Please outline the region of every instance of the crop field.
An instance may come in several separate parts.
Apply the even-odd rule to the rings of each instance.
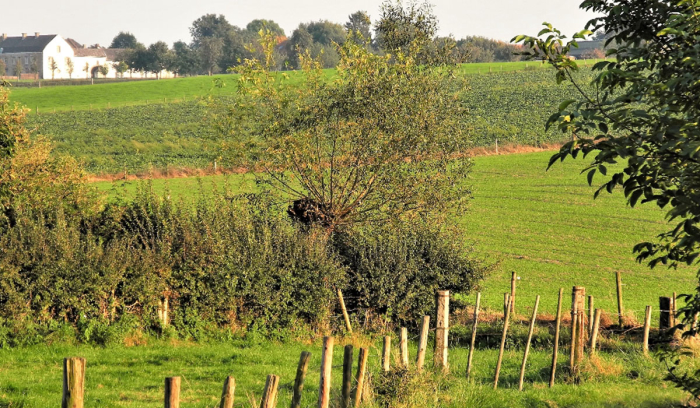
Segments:
[[[668,228],[662,210],[647,204],[633,209],[626,206],[622,193],[604,194],[594,201],[595,186],[589,187],[580,172],[586,161],[566,161],[545,172],[550,152],[476,157],[470,182],[473,186],[473,199],[468,212],[455,219],[466,232],[467,240],[476,244],[479,252],[499,267],[483,284],[482,304],[496,310],[502,308],[503,293],[509,291],[511,271],[516,271],[519,277],[517,294],[520,314],[527,315],[537,295],[542,295],[540,312],[555,314],[558,289],[562,286],[568,295],[573,285],[586,286],[587,295],[594,295],[597,308],[601,308],[614,320],[617,314],[615,276],[616,271],[622,272],[624,314],[637,322],[642,321],[646,304],[654,308],[653,321],[658,322],[658,297],[691,292],[696,282],[692,268],[650,270],[646,265],[637,263],[631,249],[635,243],[650,239]],[[155,190],[162,193],[167,186],[170,195],[187,200],[193,192],[207,189],[224,181],[222,176],[151,181]],[[98,188],[113,196],[128,197],[133,195],[137,181],[110,183],[97,183]],[[254,188],[250,179],[242,176],[225,176],[234,190],[250,191]],[[464,300],[473,301],[473,295]]]
[[[57,152],[71,155],[83,161],[88,171],[93,174],[146,173],[153,169],[162,171],[167,168],[209,168],[221,154],[220,146],[227,140],[227,135],[218,135],[207,121],[207,110],[203,102],[189,100],[181,103],[159,103],[89,111],[61,112],[54,114],[29,115],[29,123],[54,140]],[[556,108],[556,101],[576,97],[571,86],[556,85],[551,70],[529,70],[529,71],[466,75],[468,89],[463,95],[464,104],[469,108],[469,114],[463,118],[469,129],[470,142],[472,147],[493,146],[497,139],[500,144],[538,145],[562,141],[562,135],[554,131],[545,132],[543,123]],[[211,87],[211,79],[207,77],[167,81],[180,81],[203,87],[206,80]],[[119,87],[154,86],[163,82],[133,83],[100,85]],[[580,75],[581,82],[588,83],[591,77],[590,71],[584,69]],[[80,87],[63,89],[68,92]]]

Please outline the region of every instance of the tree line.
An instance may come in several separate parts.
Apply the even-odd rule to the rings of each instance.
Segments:
[[[255,19],[242,28],[230,23],[224,15],[206,14],[195,20],[190,28],[191,42],[178,41],[171,46],[161,40],[146,47],[130,32],[120,32],[113,40],[109,48],[124,49],[113,67],[121,74],[137,71],[158,73],[165,69],[182,76],[223,73],[242,64],[247,59],[260,59],[264,52],[260,43],[261,32],[270,32],[276,39],[271,66],[274,70],[300,69],[300,55],[307,54],[320,62],[323,68],[333,68],[338,64],[340,57],[337,47],[348,41],[352,41],[379,55],[398,51],[419,38],[423,40],[420,58],[427,62],[448,63],[510,61],[520,60],[521,46],[477,36],[469,36],[459,39],[437,36],[437,20],[429,3],[411,3],[404,5],[396,2],[386,1],[381,5],[379,18],[373,23],[368,12],[358,11],[350,15],[344,24],[323,20],[302,23],[289,35],[273,20]]]

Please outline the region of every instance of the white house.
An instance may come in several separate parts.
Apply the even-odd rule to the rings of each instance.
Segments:
[[[97,78],[116,78],[118,74],[114,66],[120,52],[125,51],[120,49],[88,48],[72,39],[65,39],[58,35],[41,35],[37,32],[34,36],[28,36],[25,32],[19,37],[9,37],[4,33],[0,38],[0,61],[4,61],[7,76],[17,76],[17,63],[21,65],[21,75],[25,78],[33,78],[37,75],[42,79]],[[123,75],[135,78],[156,78],[154,73],[130,72]],[[173,73],[169,71],[164,71],[159,74],[161,78],[174,77]],[[107,76],[100,74],[100,66],[109,66]],[[69,67],[70,63],[74,65],[71,73]]]

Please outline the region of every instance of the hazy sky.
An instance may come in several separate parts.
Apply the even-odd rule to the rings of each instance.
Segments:
[[[197,0],[185,2],[169,0],[99,0],[95,1],[75,0],[40,0],[9,2],[0,11],[0,32],[15,36],[27,33],[57,34],[74,39],[80,43],[108,45],[119,31],[128,31],[136,35],[137,39],[147,45],[161,39],[170,44],[179,40],[190,41],[189,28],[195,19],[207,13],[224,14],[230,23],[243,27],[251,20],[261,18],[274,20],[290,35],[299,23],[324,19],[344,24],[348,15],[358,10],[367,11],[374,22],[378,14],[381,0],[263,0],[249,1]],[[502,40],[509,40],[516,34],[536,34],[545,20],[569,34],[584,28],[585,22],[594,16],[577,9],[582,0],[431,0],[440,24],[439,35],[451,34],[458,38],[468,35],[479,35]]]

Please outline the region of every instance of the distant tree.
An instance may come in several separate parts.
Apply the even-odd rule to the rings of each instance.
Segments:
[[[65,60],[65,64],[67,72],[69,75],[69,79],[72,79],[72,75],[74,71],[74,64],[73,60],[69,57],[66,57]]]
[[[189,45],[181,41],[179,41],[173,44],[173,57],[169,69],[179,75],[193,75],[197,73],[199,68],[199,60],[196,51],[192,49]]]
[[[504,62],[517,61],[521,59],[520,53],[524,51],[523,46],[479,36],[468,36],[457,41],[457,45],[464,53],[468,55],[467,62],[490,62],[495,61]]]
[[[55,72],[60,72],[60,70],[58,64],[53,57],[49,57],[49,69],[51,70],[52,74],[52,81],[55,77]]]
[[[301,67],[300,58],[300,54],[303,54],[306,50],[310,49],[314,42],[312,36],[308,31],[305,24],[300,24],[297,29],[294,30],[287,46],[287,53],[289,62],[292,68],[298,69]]]
[[[88,80],[91,69],[90,71],[90,64],[87,62],[86,62],[83,68],[83,70],[86,74],[86,80],[87,78]]]
[[[148,58],[145,46],[139,43],[135,48],[126,50],[121,52],[117,57],[117,61],[125,63],[129,68],[130,76],[133,77],[134,71],[140,71],[142,72],[147,70]]]
[[[229,32],[227,36],[224,40],[221,55],[218,62],[218,67],[223,71],[231,67],[235,67],[242,61],[247,58],[251,58],[253,54],[250,49],[251,44],[256,48],[259,46],[258,33],[246,30],[242,30],[237,27],[233,27]]]
[[[222,38],[212,37],[208,37],[200,40],[198,51],[199,56],[202,67],[210,76],[215,72],[218,67],[218,61],[221,56],[224,42]]]
[[[30,68],[31,73],[35,74],[38,80],[39,66],[38,59],[33,57],[31,61]]]
[[[193,39],[193,44],[194,48],[199,48],[203,40],[207,38],[217,38],[222,40],[227,37],[228,33],[233,27],[226,19],[223,15],[206,14],[193,22],[190,32]]]
[[[22,79],[21,78],[21,75],[23,68],[22,64],[20,59],[18,58],[15,64],[15,68],[14,66],[15,71],[15,75],[16,75],[18,80]]]
[[[119,77],[122,78],[124,77],[124,73],[128,71],[130,69],[129,68],[128,64],[124,61],[117,61],[112,64],[112,65]]]
[[[257,34],[260,30],[265,29],[269,30],[272,34],[278,37],[284,37],[285,33],[283,29],[275,22],[271,20],[259,19],[255,19],[248,23],[246,27],[246,31]]]
[[[160,79],[160,74],[171,65],[172,55],[167,44],[165,42],[159,41],[149,46],[147,50],[147,59],[146,70],[155,74],[158,79]]]
[[[371,21],[369,15],[364,11],[358,11],[348,16],[348,21],[345,25],[345,29],[347,30],[349,39],[360,45],[366,45],[371,44],[372,40],[371,29]]]
[[[426,2],[419,4],[415,1],[408,2],[405,7],[401,0],[385,0],[380,7],[380,17],[375,26],[376,36],[380,48],[388,52],[394,53],[401,49],[404,53],[410,52],[409,48],[412,44],[416,48],[422,47],[434,38],[438,28],[438,21],[434,14],[432,5]]]
[[[99,65],[98,68],[100,75],[101,73],[103,77],[106,78],[110,70],[110,68],[109,64],[105,62],[103,65]]]
[[[581,58],[584,59],[605,59],[606,56],[604,51],[600,48],[596,48],[588,50],[581,54]]]
[[[136,48],[139,43],[136,38],[132,33],[126,32],[119,32],[119,34],[115,36],[109,48],[116,49],[131,49]]]
[[[346,40],[347,34],[345,29],[342,25],[325,20],[321,20],[316,22],[311,22],[306,25],[306,29],[312,37],[314,42],[324,45],[329,46],[333,45],[334,43],[342,45]]]
[[[4,61],[2,60],[0,60],[0,77],[4,77],[6,74],[6,65]]]

